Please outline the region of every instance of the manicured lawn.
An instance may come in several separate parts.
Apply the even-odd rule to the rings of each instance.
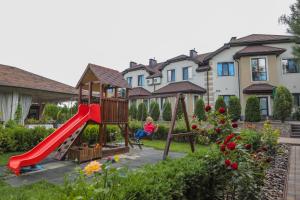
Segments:
[[[16,155],[23,153],[24,152],[12,152],[8,153],[0,154],[0,166],[3,166],[7,164],[8,160],[11,156]]]
[[[191,148],[189,143],[173,142],[171,142],[170,151],[177,152],[182,152],[189,153],[191,152]],[[155,149],[162,150],[164,150],[166,143],[166,141],[164,140],[143,140],[144,146],[151,147]],[[208,145],[204,145],[196,144],[196,151],[202,152],[205,153],[209,150],[210,146]]]
[[[59,186],[54,185],[43,181],[33,184],[20,187],[12,187],[0,180],[0,200],[6,200],[29,199],[41,199],[45,200],[56,199],[61,199],[62,195],[62,192]]]

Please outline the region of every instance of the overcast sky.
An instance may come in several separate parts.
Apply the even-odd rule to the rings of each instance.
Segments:
[[[285,13],[289,13],[289,6],[296,0],[146,0],[50,0],[46,1],[36,0],[6,0],[0,0],[0,63],[21,68],[52,79],[72,85],[76,84],[88,63],[92,63],[116,69],[121,71],[128,67],[130,61],[147,64],[149,58],[155,57],[159,62],[181,54],[187,54],[190,49],[194,48],[200,53],[214,51],[226,42],[233,36],[241,37],[253,33],[280,34],[286,34],[286,27],[278,23],[278,17]]]

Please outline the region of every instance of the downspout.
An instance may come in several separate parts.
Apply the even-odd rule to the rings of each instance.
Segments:
[[[208,78],[209,74],[209,70],[208,69],[206,75],[207,73],[207,104],[209,105],[210,104],[209,95],[209,76]]]
[[[240,68],[239,63],[239,62],[236,58],[235,60],[237,63],[237,68],[238,74],[237,72],[238,76],[238,86],[239,92],[238,93],[240,101],[241,101],[241,90],[240,86],[241,88],[240,83],[240,71],[239,66]]]

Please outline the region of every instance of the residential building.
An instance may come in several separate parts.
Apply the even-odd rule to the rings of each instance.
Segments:
[[[299,44],[293,36],[281,35],[254,34],[239,38],[234,37],[220,48],[213,52],[199,55],[195,50],[191,50],[189,56],[185,55],[181,55],[158,64],[154,59],[150,60],[149,65],[136,64],[127,69],[123,73],[124,77],[131,82],[134,91],[138,87],[143,88],[148,93],[142,96],[145,102],[148,99],[156,99],[162,104],[166,96],[179,92],[185,93],[187,98],[188,112],[192,114],[195,100],[200,97],[203,97],[205,103],[213,105],[218,96],[223,96],[226,103],[228,103],[229,97],[234,95],[240,98],[242,109],[242,117],[244,115],[247,98],[252,95],[259,96],[260,103],[261,115],[265,117],[272,116],[273,94],[275,86],[282,85],[287,87],[294,96],[294,100],[295,106],[300,106],[300,68],[293,56],[293,47]],[[144,85],[138,84],[138,75],[144,75],[143,77],[147,80]],[[133,97],[138,100],[138,94]]]

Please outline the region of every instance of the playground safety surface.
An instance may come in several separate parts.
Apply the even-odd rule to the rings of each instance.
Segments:
[[[88,163],[84,163],[79,165],[71,161],[58,161],[53,158],[53,154],[40,163],[43,168],[41,171],[30,172],[17,177],[16,175],[10,174],[4,175],[4,181],[12,186],[17,187],[22,185],[31,184],[43,180],[56,184],[63,184],[65,175],[74,175],[74,170],[79,167],[83,168]],[[132,170],[136,169],[147,164],[153,164],[162,160],[163,151],[145,147],[141,150],[137,148],[131,149],[130,148],[130,152],[125,154],[120,155],[120,162],[113,164],[116,167],[126,167]],[[182,157],[186,154],[184,153],[170,152],[169,155],[170,158],[178,158]],[[5,174],[6,167],[0,167],[0,174],[3,173]],[[105,162],[105,158],[99,161],[101,162]]]

